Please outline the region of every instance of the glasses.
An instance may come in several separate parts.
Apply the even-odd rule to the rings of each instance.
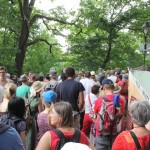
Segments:
[[[7,73],[5,72],[0,72],[2,74]]]

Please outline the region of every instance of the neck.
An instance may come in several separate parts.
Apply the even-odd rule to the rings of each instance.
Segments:
[[[70,80],[74,78],[73,77],[69,77],[66,79]]]
[[[49,111],[49,107],[44,106],[46,107],[45,108],[44,112],[48,113]]]
[[[113,91],[105,91],[105,95],[112,95],[113,93]]]
[[[145,128],[145,126],[133,125],[135,129],[136,128]]]
[[[72,127],[59,127],[56,129],[62,130],[60,131],[70,132],[74,131],[74,128]]]

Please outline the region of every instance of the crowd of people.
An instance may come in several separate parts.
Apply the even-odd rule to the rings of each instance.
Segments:
[[[118,68],[105,71],[101,68],[98,69],[98,74],[93,71],[89,71],[76,73],[74,68],[70,67],[63,69],[61,74],[58,74],[55,68],[51,68],[48,74],[44,75],[39,75],[30,71],[31,72],[23,74],[19,78],[9,75],[5,67],[1,65],[0,70],[0,150],[12,150],[10,149],[19,150],[59,150],[76,149],[95,150],[123,150],[150,149],[150,103],[144,100],[137,100],[132,102],[128,101],[128,71],[122,71]],[[130,114],[132,126],[128,127],[128,123],[127,119]]]

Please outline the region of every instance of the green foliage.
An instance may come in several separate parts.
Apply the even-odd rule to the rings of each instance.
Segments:
[[[30,46],[27,52],[23,68],[23,72],[33,71],[33,72],[37,73],[41,72],[45,74],[49,72],[49,70],[51,67],[55,67],[57,71],[60,71],[61,69],[61,56],[62,52],[59,46],[57,45],[52,47],[52,51],[47,44],[40,42],[34,45]],[[43,31],[43,35],[42,33],[39,38],[44,38],[51,42],[51,43],[55,43],[57,42],[55,38],[51,36],[50,38],[49,34],[45,31]]]
[[[150,7],[146,7],[142,0],[136,1],[132,0],[132,1],[127,0],[123,1],[121,0],[117,1],[103,0],[81,0],[80,10],[82,11],[82,15],[80,17],[76,27],[70,27],[71,33],[67,41],[70,43],[69,54],[69,58],[70,63],[76,68],[84,68],[88,70],[96,70],[100,66],[106,69],[112,69],[116,67],[125,68],[130,67],[134,68],[143,65],[143,53],[139,49],[139,47],[143,38],[141,26],[146,20],[150,19],[149,13],[150,11]],[[142,17],[145,16],[145,18]]]

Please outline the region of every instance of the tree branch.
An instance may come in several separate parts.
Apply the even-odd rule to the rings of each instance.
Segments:
[[[58,22],[62,24],[75,25],[75,23],[71,23],[66,21],[60,20],[56,18],[44,16],[44,15],[37,14],[35,15],[31,18],[29,26],[31,27],[36,20],[39,19],[44,19],[52,21]]]
[[[55,28],[54,30],[54,28],[50,28],[47,23],[46,23],[44,19],[42,19],[43,21],[44,26],[45,25],[48,30],[52,30],[52,31],[55,35],[59,35],[64,37],[67,38],[68,38],[68,36],[63,34],[60,32],[59,31],[59,30]]]
[[[15,33],[15,36],[16,34],[19,38],[20,34],[16,32],[13,28],[9,27],[8,28],[11,32]]]
[[[35,0],[31,0],[29,6],[29,15],[30,17],[33,9],[34,3],[35,5]]]
[[[49,49],[51,54],[52,52],[52,47],[58,45],[62,47],[65,47],[67,45],[63,46],[61,44],[57,43],[52,43],[54,44],[49,43],[46,39],[40,38],[38,38],[32,41],[27,44],[27,47],[37,43],[39,42],[43,42],[47,44],[48,46],[49,44]]]

